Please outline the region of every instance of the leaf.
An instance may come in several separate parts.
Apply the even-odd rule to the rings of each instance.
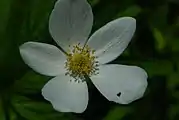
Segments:
[[[121,119],[129,113],[131,112],[129,108],[125,107],[115,107],[111,109],[104,119],[105,120],[120,120]]]
[[[155,39],[155,44],[156,48],[158,51],[162,51],[165,47],[166,46],[166,42],[162,33],[156,28],[152,28],[153,35]]]
[[[31,3],[31,5],[29,13],[29,20],[26,20],[25,24],[27,24],[28,21],[30,25],[30,30],[32,34],[33,39],[35,40],[37,38],[43,41],[46,40],[44,39],[39,36],[46,34],[46,30],[48,34],[48,26],[49,16],[52,10],[55,3],[55,0],[48,0],[44,2],[44,0],[33,0]]]
[[[1,73],[0,84],[0,89],[4,89],[22,76],[27,69],[26,65],[23,62],[19,53],[19,46],[25,42],[30,41],[40,41],[51,40],[46,37],[50,34],[48,34],[48,17],[50,13],[53,8],[54,2],[56,0],[46,0],[48,1],[40,0],[1,0],[0,5],[2,5],[2,7],[0,7],[0,25],[2,25],[0,29],[0,60],[0,64],[1,68],[0,69]]]
[[[174,120],[178,119],[177,116],[178,114],[179,116],[179,104],[174,104],[169,107],[168,117],[169,115],[169,120]]]
[[[2,103],[3,105],[1,98],[0,99],[0,120],[5,120],[4,112],[3,107]]]
[[[171,47],[172,52],[179,52],[179,38],[173,38],[173,39],[169,41],[170,49]]]
[[[127,8],[127,9],[122,12],[118,14],[118,17],[125,16],[129,16],[133,17],[137,16],[141,11],[142,13],[142,8],[141,10],[140,6],[136,5],[133,5]]]
[[[4,31],[7,25],[8,20],[9,16],[9,14],[11,6],[12,0],[1,0],[0,3],[0,19],[1,17],[0,22],[0,27],[1,25],[0,30],[0,38],[3,39],[1,38]]]
[[[12,109],[9,110],[10,120],[25,120],[23,119],[22,118],[17,116],[14,112],[13,110],[12,112]]]
[[[148,16],[148,21],[150,25],[154,27],[164,31],[168,29],[165,29],[168,27],[167,20],[168,10],[168,6],[169,5],[165,4],[161,6],[160,6],[153,10],[154,9],[150,9],[150,13],[151,12]]]
[[[176,91],[175,90],[175,89],[178,85],[179,87],[179,78],[178,80],[179,76],[179,73],[174,73],[170,74],[170,76],[168,78],[168,82],[167,86],[168,84],[168,89],[173,90],[173,92],[178,92]]]
[[[55,120],[59,119],[60,120],[70,120],[67,115],[68,114],[57,112],[53,109],[51,104],[42,102],[36,102],[28,99],[28,98],[20,96],[14,96],[12,100],[12,102],[13,110],[17,113],[22,117],[26,118],[28,120]]]
[[[160,75],[168,76],[169,75],[173,72],[173,65],[171,61],[165,60],[150,60],[152,61],[148,61],[140,63],[139,63],[142,68],[144,68],[147,72],[149,76],[149,77],[157,75],[157,76]]]
[[[15,83],[14,87],[14,91],[20,93],[29,93],[31,94],[40,93],[42,88],[49,79],[48,77],[41,75],[32,71],[27,72],[20,80],[19,80]]]
[[[177,90],[179,87],[179,78],[178,80],[179,76],[179,74],[177,71],[176,73],[172,73],[168,78],[167,85],[167,87],[170,92],[170,94],[173,98],[174,99],[177,101],[179,101],[179,91]],[[179,105],[179,102],[177,102],[178,103]]]
[[[89,0],[89,4],[92,6],[93,6],[97,5],[100,1],[101,0]]]

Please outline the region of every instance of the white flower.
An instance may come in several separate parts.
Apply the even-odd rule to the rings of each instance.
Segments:
[[[82,76],[88,75],[99,91],[110,101],[122,104],[127,104],[142,97],[147,86],[147,73],[142,69],[138,67],[113,64],[106,64],[119,56],[127,46],[131,39],[136,29],[136,22],[134,18],[128,17],[123,17],[110,22],[98,30],[88,39],[89,34],[90,34],[93,22],[93,16],[91,8],[86,0],[58,0],[50,16],[49,25],[49,30],[53,38],[64,51],[63,52],[55,46],[49,44],[34,42],[27,42],[20,46],[20,53],[25,63],[38,73],[49,76],[56,76],[48,82],[42,89],[42,94],[46,100],[50,101],[56,110],[62,112],[72,112],[81,113],[86,109],[88,102],[88,90],[85,78]],[[122,94],[120,96],[116,95],[120,93]]]

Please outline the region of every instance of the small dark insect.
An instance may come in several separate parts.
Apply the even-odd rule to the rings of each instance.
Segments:
[[[119,98],[121,96],[121,92],[120,91],[117,95]]]

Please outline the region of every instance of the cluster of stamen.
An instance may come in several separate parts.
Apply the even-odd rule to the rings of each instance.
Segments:
[[[86,45],[82,47],[80,47],[80,44],[79,44],[72,46],[72,52],[71,50],[68,54],[67,52],[67,59],[65,64],[65,68],[67,69],[66,75],[68,75],[74,78],[75,78],[76,81],[84,81],[85,79],[84,75],[85,76],[86,75],[90,77],[90,76],[98,74],[99,67],[98,69],[99,64],[97,60],[96,62],[96,56],[94,55],[95,51],[96,50],[92,50],[88,45]]]

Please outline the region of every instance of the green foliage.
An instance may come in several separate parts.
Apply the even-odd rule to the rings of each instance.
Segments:
[[[136,5],[131,5],[133,6],[130,6],[126,9],[120,13],[119,12],[118,17],[127,16],[135,17],[136,16],[140,13],[142,12],[142,8],[140,6]]]
[[[147,0],[149,1],[140,0],[88,0],[92,6],[94,15],[94,24],[92,32],[93,32],[111,20],[124,16],[131,16],[137,19],[137,30],[129,46],[123,55],[118,58],[115,62],[128,64],[137,65],[143,68],[147,71],[149,78],[148,80],[149,84],[147,91],[142,99],[128,105],[120,106],[116,104],[110,104],[108,108],[103,102],[99,103],[100,109],[99,107],[99,112],[105,114],[100,114],[96,116],[95,112],[87,111],[82,114],[61,113],[54,110],[51,104],[44,100],[41,94],[41,90],[45,83],[51,78],[40,75],[34,72],[24,64],[19,54],[19,46],[23,43],[29,41],[40,41],[48,43],[54,43],[48,31],[48,23],[49,15],[53,7],[56,0],[0,0],[0,79],[0,120],[89,120],[86,116],[90,116],[95,120],[175,120],[179,120],[179,18],[178,14],[179,8],[179,4],[178,0]]]
[[[104,119],[105,120],[119,120],[125,117],[125,115],[126,115],[131,112],[129,108],[125,107],[113,107],[115,108],[111,108],[111,109]]]
[[[51,105],[47,103],[41,102],[33,101],[25,97],[18,96],[14,96],[12,100],[12,108],[14,112],[15,112],[17,116],[16,115],[17,119],[19,117],[26,119],[24,120],[54,120],[59,119],[66,120],[70,120],[70,118],[64,115],[66,114],[63,113],[55,112]]]
[[[162,51],[162,49],[164,49],[166,45],[166,39],[165,41],[163,35],[158,29],[154,28],[153,29],[152,31],[156,42],[155,45],[156,43],[156,48],[158,51]]]
[[[19,80],[17,80],[14,86],[14,90],[15,92],[25,94],[23,93],[30,94],[36,94],[42,91],[41,90],[41,89],[45,83],[46,83],[49,78],[38,74],[34,72],[30,71],[28,72]]]

